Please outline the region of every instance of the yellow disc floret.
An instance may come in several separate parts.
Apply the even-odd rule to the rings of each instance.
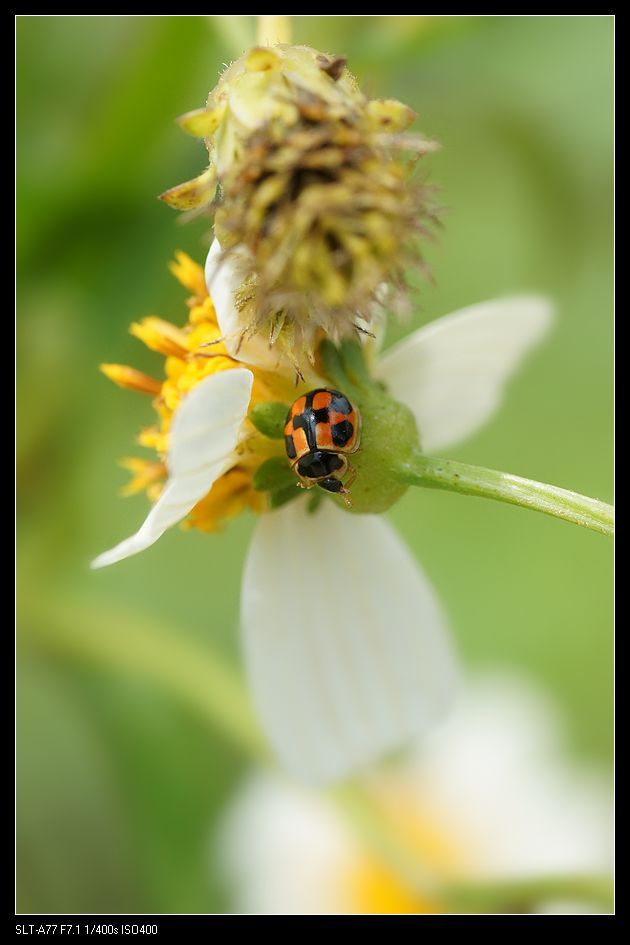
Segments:
[[[159,379],[125,365],[101,364],[103,373],[121,387],[151,395],[158,422],[143,429],[138,436],[138,444],[157,452],[157,458],[124,458],[120,464],[132,473],[131,481],[121,490],[125,496],[144,491],[153,502],[158,498],[167,476],[168,435],[173,416],[185,396],[202,380],[212,374],[243,366],[229,355],[222,340],[213,304],[207,290],[202,268],[184,253],[178,253],[170,268],[172,273],[189,292],[187,321],[180,326],[156,316],[149,316],[131,325],[130,332],[150,349],[164,357],[163,379]],[[282,446],[258,432],[251,424],[238,447],[238,463],[217,480],[209,493],[192,511],[186,524],[204,531],[212,531],[244,509],[264,511],[268,497],[253,488],[252,480],[257,467],[271,456],[282,455]],[[290,380],[252,368],[254,379],[251,407],[266,400],[289,401],[295,394]]]

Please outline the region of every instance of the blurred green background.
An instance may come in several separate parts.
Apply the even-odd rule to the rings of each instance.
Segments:
[[[151,313],[184,320],[183,292],[166,270],[175,247],[204,259],[206,226],[200,221],[182,227],[155,195],[203,169],[203,145],[181,135],[172,118],[203,103],[221,68],[253,37],[254,17],[18,17],[18,351],[19,590],[18,703],[18,911],[218,912],[225,908],[220,871],[211,857],[212,826],[247,762],[213,724],[213,704],[232,699],[231,685],[211,659],[215,650],[238,669],[238,597],[241,566],[253,520],[245,517],[215,537],[172,530],[151,550],[103,572],[89,573],[88,560],[135,529],[147,510],[144,497],[121,500],[115,492],[127,479],[115,459],[134,452],[133,437],[152,414],[148,399],[116,389],[96,371],[99,361],[127,362],[154,372],[160,361],[126,333],[129,322]],[[332,17],[295,17],[295,40],[346,56],[369,94],[401,98],[419,112],[418,127],[443,144],[429,171],[449,209],[438,241],[428,249],[436,284],[418,289],[417,325],[469,303],[520,289],[546,290],[559,304],[557,329],[512,385],[501,415],[454,456],[552,482],[611,501],[612,418],[612,17]],[[520,510],[452,495],[415,491],[391,513],[439,590],[468,665],[509,665],[541,681],[567,711],[569,741],[575,754],[606,766],[611,757],[611,543],[601,536]]]

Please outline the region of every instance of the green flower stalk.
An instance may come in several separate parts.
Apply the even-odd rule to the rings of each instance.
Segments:
[[[435,148],[435,144],[408,132],[416,114],[397,100],[367,100],[341,57],[329,56],[308,47],[283,45],[256,47],[228,67],[210,94],[205,108],[184,115],[178,120],[186,132],[205,140],[211,164],[200,177],[168,190],[161,199],[181,210],[206,208],[214,213],[214,232],[221,249],[216,265],[229,256],[238,259],[243,273],[236,299],[245,336],[259,333],[292,357],[296,350],[313,362],[320,332],[337,343],[367,330],[386,296],[393,307],[404,307],[405,270],[419,263],[418,236],[427,233],[436,217],[428,189],[412,176],[417,159]]]
[[[322,360],[326,377],[349,394],[360,409],[365,430],[360,454],[352,461],[358,471],[356,481],[353,485],[351,511],[358,513],[383,513],[399,500],[410,485],[447,491],[490,499],[541,512],[610,536],[614,534],[614,510],[609,504],[571,491],[511,474],[449,459],[430,457],[423,454],[418,430],[412,411],[406,406],[391,397],[381,383],[371,375],[361,346],[348,341],[338,349],[328,342],[322,342]],[[254,409],[250,418],[259,431],[272,438],[282,438],[287,409],[285,405],[264,403]],[[292,483],[285,464],[271,459],[261,467],[266,476],[259,476],[258,488],[283,490]],[[268,474],[273,467],[283,471],[272,480]]]

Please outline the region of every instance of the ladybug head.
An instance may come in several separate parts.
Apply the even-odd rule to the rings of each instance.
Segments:
[[[342,482],[340,480],[333,477],[329,477],[318,481],[317,485],[321,488],[329,492],[338,494],[346,491],[343,486]]]

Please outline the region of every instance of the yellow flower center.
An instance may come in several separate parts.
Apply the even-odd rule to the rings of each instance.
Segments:
[[[164,357],[164,376],[161,380],[125,365],[103,364],[101,369],[106,376],[123,388],[152,395],[158,422],[143,429],[137,443],[158,453],[157,459],[124,458],[120,464],[131,471],[132,479],[122,491],[125,496],[145,491],[153,502],[157,499],[167,476],[166,459],[171,421],[182,401],[199,382],[210,375],[241,366],[228,352],[223,341],[212,301],[208,293],[202,267],[180,251],[170,266],[171,272],[192,295],[188,300],[188,318],[182,327],[153,315],[131,325],[130,332],[150,349]],[[267,507],[267,496],[253,489],[253,474],[263,460],[275,455],[283,455],[282,444],[260,435],[251,424],[238,447],[238,463],[216,482],[208,494],[192,511],[185,525],[210,532],[248,508],[261,513]],[[255,377],[250,408],[265,400],[291,402],[296,395],[291,379],[271,374],[250,366]]]
[[[407,886],[397,873],[376,859],[365,857],[356,863],[350,871],[348,878],[348,891],[352,905],[351,912],[356,913],[379,914],[438,914],[446,911],[439,901],[422,895]]]
[[[464,844],[460,838],[455,838],[447,827],[430,813],[428,804],[424,812],[416,792],[412,793],[404,784],[392,782],[389,778],[373,788],[375,799],[391,833],[410,856],[438,880],[459,877],[472,869],[472,859],[468,843]],[[446,912],[446,907],[430,889],[418,889],[385,862],[363,851],[358,851],[347,866],[343,882],[345,896],[353,913],[386,914],[432,914]]]

